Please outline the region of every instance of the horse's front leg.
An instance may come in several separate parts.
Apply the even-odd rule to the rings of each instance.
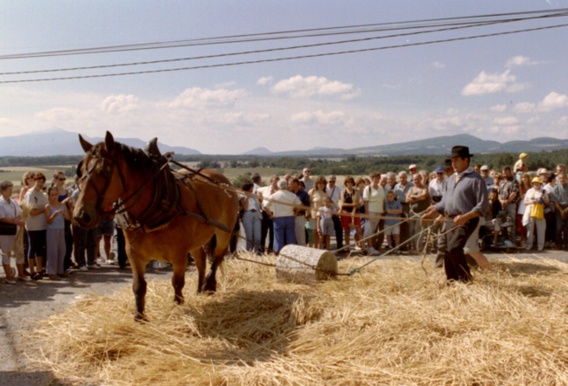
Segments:
[[[148,321],[144,314],[145,306],[145,297],[147,289],[147,283],[144,276],[145,272],[145,264],[138,260],[134,265],[132,259],[130,259],[131,266],[132,270],[133,280],[133,291],[135,298],[136,307],[135,320],[138,321]]]
[[[187,254],[182,254],[181,259],[173,263],[172,285],[174,289],[174,302],[181,305],[184,301],[183,293],[182,291],[184,287],[185,283],[185,272],[187,268]]]

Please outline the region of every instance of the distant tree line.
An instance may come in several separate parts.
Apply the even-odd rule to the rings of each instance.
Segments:
[[[406,170],[410,164],[416,164],[419,170],[424,169],[431,171],[438,165],[442,165],[447,157],[443,155],[412,155],[410,156],[390,156],[386,157],[358,156],[347,156],[335,158],[275,157],[242,157],[223,161],[213,158],[202,159],[197,166],[201,168],[213,168],[217,169],[230,168],[267,168],[291,170],[299,173],[305,167],[310,167],[312,175],[367,175],[376,171],[381,172]],[[568,149],[549,152],[530,153],[527,162],[529,169],[534,171],[542,167],[553,169],[560,163],[568,163]],[[472,159],[472,164],[488,165],[491,169],[500,170],[506,166],[512,167],[518,159],[518,153],[499,153],[491,154],[476,154]]]
[[[236,155],[229,156],[201,155],[175,155],[174,159],[179,162],[197,162],[197,168],[203,168],[222,169],[227,168],[272,168],[276,170],[291,170],[299,173],[305,167],[310,167],[313,175],[327,175],[331,174],[342,175],[366,175],[376,171],[381,172],[406,170],[410,164],[416,164],[419,170],[424,169],[431,171],[438,165],[442,165],[447,156],[441,155],[372,156],[312,157],[287,157]],[[0,157],[0,167],[19,166],[72,165],[66,173],[75,173],[75,165],[81,160],[82,156],[19,157],[12,156]],[[568,149],[546,152],[546,151],[530,153],[527,162],[530,170],[535,170],[541,167],[552,169],[559,163],[568,163]],[[488,153],[486,154],[476,154],[472,159],[472,164],[488,165],[493,169],[500,170],[505,166],[512,166],[518,158],[518,153]]]

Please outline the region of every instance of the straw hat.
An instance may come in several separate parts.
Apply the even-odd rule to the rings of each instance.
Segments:
[[[537,177],[534,177],[531,182],[531,184],[536,184],[534,183],[542,184],[541,180]]]
[[[519,156],[520,159],[523,159],[527,157],[528,155],[528,154],[523,152],[523,154],[522,152]]]

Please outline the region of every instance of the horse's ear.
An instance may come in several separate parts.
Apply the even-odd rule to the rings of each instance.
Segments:
[[[87,141],[79,134],[79,140],[81,145],[83,149],[86,153],[90,151],[93,146],[92,144]]]
[[[108,130],[106,133],[105,139],[105,143],[107,151],[109,151],[113,149],[115,143],[112,135]]]
[[[160,156],[161,154],[157,144],[158,138],[156,137],[154,138],[148,142],[145,148],[146,153],[147,153],[150,155]]]

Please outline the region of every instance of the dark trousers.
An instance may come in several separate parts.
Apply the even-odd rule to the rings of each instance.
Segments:
[[[118,263],[120,268],[125,268],[126,266],[127,260],[127,256],[125,248],[125,240],[124,233],[122,229],[122,228],[117,227],[116,229],[117,241],[117,257]]]
[[[96,245],[98,232],[96,228],[90,229],[83,228],[79,226],[73,226],[75,261],[80,266],[91,265],[95,264]]]
[[[341,226],[341,221],[339,216],[334,215],[332,218],[333,221],[336,240],[337,245],[337,249],[341,249],[343,246],[343,229]]]
[[[269,240],[268,250],[274,250],[274,233],[273,222],[267,214],[264,211],[261,226],[261,242],[262,252],[266,251],[266,238],[268,234]]]
[[[402,221],[400,225],[400,244],[404,243],[409,239],[410,235],[410,229],[408,221]],[[400,217],[406,218],[410,217],[409,216],[410,209],[409,204],[405,203],[401,203],[402,205],[403,212]],[[406,243],[402,248],[402,249],[407,250],[411,248],[411,243]]]
[[[562,219],[560,212],[556,211],[555,213],[556,217],[556,244],[558,248],[564,248],[564,249],[568,248],[568,218]]]
[[[447,249],[445,255],[444,264],[446,275],[448,280],[452,280],[466,282],[471,280],[471,274],[464,251],[464,247],[468,239],[476,228],[480,218],[474,218],[466,223],[465,225],[451,230],[456,224],[452,221],[448,221],[444,223],[443,232],[447,232],[446,237]]]
[[[72,263],[73,244],[74,244],[72,231],[71,230],[71,222],[66,220],[65,221],[65,228],[64,226],[65,231],[64,233],[66,250],[64,258],[64,271],[71,267],[73,262]]]
[[[380,219],[378,223],[377,227],[374,232],[380,232],[373,240],[373,248],[374,248],[378,251],[380,250],[384,242],[384,238],[385,238],[383,230],[384,230],[385,225],[385,221],[384,219]]]
[[[551,242],[549,241],[555,242],[557,234],[556,233],[556,217],[555,212],[551,211],[547,212],[545,211],[546,228],[545,233],[545,241],[547,242]]]

